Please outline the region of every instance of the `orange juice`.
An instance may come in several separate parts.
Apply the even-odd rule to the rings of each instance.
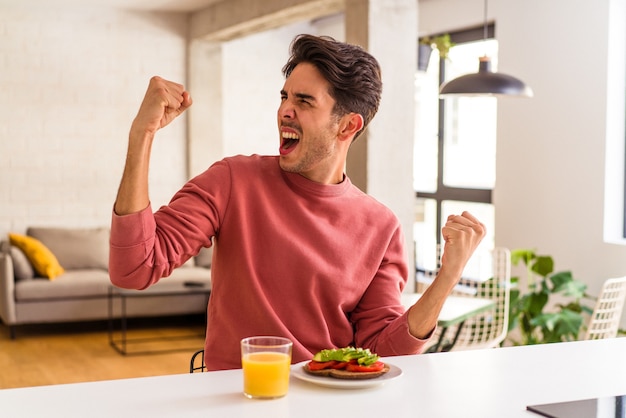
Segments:
[[[285,353],[269,352],[255,352],[243,355],[242,360],[242,364],[244,379],[244,393],[249,397],[259,397],[272,398],[281,397],[287,394],[289,381],[290,363],[290,355]]]

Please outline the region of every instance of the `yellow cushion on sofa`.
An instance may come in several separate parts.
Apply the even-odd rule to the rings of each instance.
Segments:
[[[59,263],[57,259],[49,249],[38,240],[28,236],[11,233],[9,233],[9,239],[11,244],[22,250],[29,260],[38,274],[51,280],[64,273],[64,269]]]

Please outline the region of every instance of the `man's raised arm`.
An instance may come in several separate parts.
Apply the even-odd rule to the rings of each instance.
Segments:
[[[156,132],[167,125],[186,110],[192,103],[191,97],[181,84],[171,82],[156,76],[151,78],[149,85],[137,115],[132,124],[130,131],[125,167],[114,207],[115,214],[124,215],[138,212],[144,209],[149,205],[148,180],[151,148]]]
[[[467,263],[486,233],[484,225],[468,212],[464,212],[460,215],[453,215],[449,216],[445,225],[441,230],[445,241],[444,250],[441,262],[441,267],[434,282],[427,288],[422,296],[410,309],[408,320],[410,333],[417,338],[424,339],[434,330],[444,302],[458,282]]]

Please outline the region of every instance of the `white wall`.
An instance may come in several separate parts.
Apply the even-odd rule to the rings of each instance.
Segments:
[[[17,8],[5,8],[0,14],[0,165],[0,237],[10,231],[21,232],[29,225],[108,225],[125,158],[128,130],[145,91],[150,76],[157,74],[176,80],[185,81],[186,39],[186,18],[181,15],[163,15],[91,9],[55,9],[35,11]],[[185,179],[185,125],[183,120],[164,130],[155,143],[151,177],[151,191],[154,206],[165,204]]]
[[[623,40],[626,15],[623,1],[553,0],[549,2],[534,0],[507,6],[496,34],[501,41],[501,65],[515,70],[530,83],[535,91],[535,97],[526,103],[518,101],[502,103],[499,108],[497,186],[495,191],[497,242],[510,247],[532,247],[554,256],[557,270],[572,270],[576,277],[588,283],[590,293],[597,294],[603,281],[610,277],[626,275],[626,246],[607,243],[603,234],[606,209],[604,205],[606,143],[618,141],[623,144],[624,112],[608,126],[608,108],[624,108],[624,92],[623,87],[625,50],[610,51],[608,47],[609,21],[611,13],[621,13],[621,36]],[[621,94],[612,96],[615,102],[608,102],[609,92],[615,89],[614,79],[609,79],[609,54],[621,58]],[[621,3],[621,11],[609,9],[609,3]],[[624,176],[622,170],[608,175]],[[519,31],[519,27],[533,29]],[[555,46],[560,53],[555,56]],[[615,129],[616,122],[622,129]],[[523,49],[519,45],[532,46]]]
[[[603,281],[610,277],[626,275],[626,246],[605,242],[603,230],[605,222],[605,158],[616,158],[606,154],[606,142],[624,144],[624,34],[626,22],[626,8],[623,0],[491,0],[489,16],[496,21],[496,36],[499,42],[499,70],[521,78],[534,88],[535,97],[531,99],[500,99],[498,107],[497,177],[494,199],[496,209],[495,244],[512,248],[534,248],[541,253],[554,256],[556,270],[571,270],[575,277],[587,283],[591,294],[597,294]],[[481,23],[484,2],[477,0],[440,0],[421,2],[420,7],[420,32],[452,30]],[[609,43],[609,32],[622,40]],[[610,176],[623,176],[623,171],[606,173]],[[619,204],[619,199],[606,199],[611,205]],[[620,213],[622,209],[611,206],[612,213]]]

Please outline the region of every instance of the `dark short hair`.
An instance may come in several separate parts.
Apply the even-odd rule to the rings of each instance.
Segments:
[[[374,57],[359,46],[337,41],[331,37],[303,34],[297,36],[292,42],[290,47],[291,55],[288,61],[282,69],[284,76],[288,77],[297,65],[304,62],[314,65],[330,85],[329,95],[336,101],[333,113],[340,116],[353,112],[361,115],[364,120],[364,127],[355,135],[355,139],[363,132],[378,110],[382,91],[381,69],[379,63]]]

